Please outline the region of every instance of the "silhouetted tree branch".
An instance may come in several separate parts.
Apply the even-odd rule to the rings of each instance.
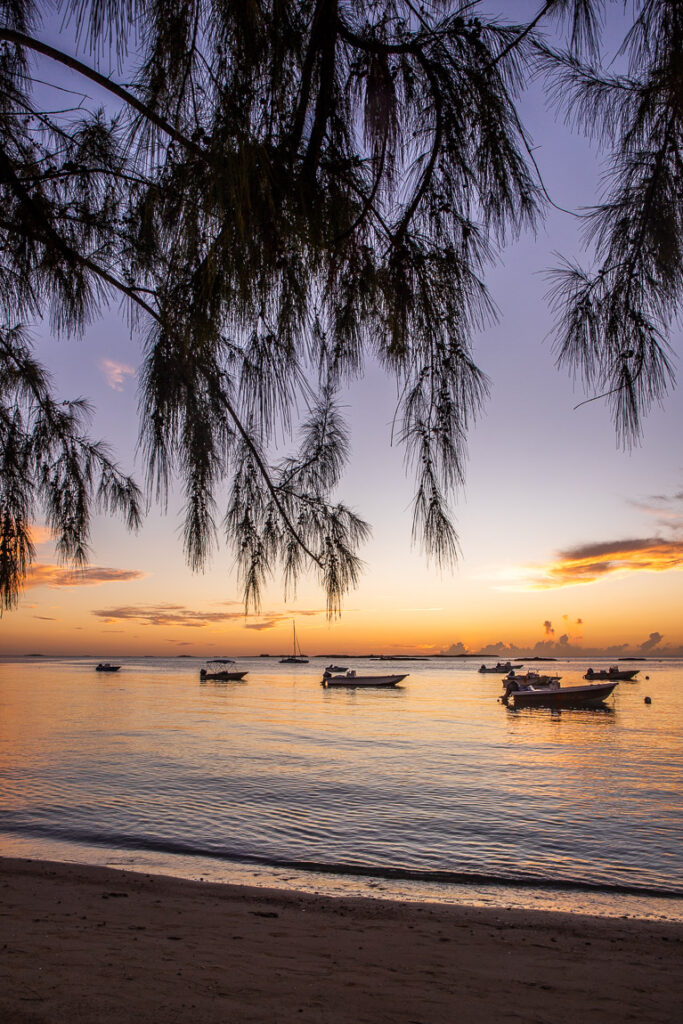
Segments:
[[[587,242],[598,260],[595,274],[565,260],[552,275],[559,359],[612,404],[620,440],[631,443],[652,401],[659,401],[674,382],[667,338],[681,301],[681,145],[683,10],[675,0],[639,0],[622,48],[629,74],[608,75],[601,65],[600,24],[608,0],[546,0],[527,24],[509,24],[488,16],[482,0],[438,0],[419,6],[411,0],[261,0],[254,2],[59,0],[65,46],[41,39],[41,17],[52,4],[9,0],[0,5],[0,298],[4,376],[0,390],[0,593],[6,607],[14,604],[31,559],[30,518],[41,508],[59,534],[65,557],[84,559],[92,502],[123,511],[132,524],[139,520],[139,492],[80,430],[85,406],[58,403],[46,373],[34,362],[22,323],[48,312],[57,332],[80,332],[119,294],[128,306],[144,355],[140,384],[140,435],[150,491],[163,502],[173,481],[181,479],[185,495],[184,547],[191,567],[202,568],[221,527],[235,552],[248,605],[257,605],[264,581],[280,570],[289,593],[305,567],[319,574],[332,615],[361,570],[357,552],[368,526],[335,497],[349,449],[336,391],[374,358],[397,378],[401,397],[395,420],[417,483],[412,534],[441,565],[458,553],[449,505],[464,477],[467,434],[487,395],[487,381],[474,360],[471,337],[494,315],[483,272],[506,238],[538,222],[545,193],[521,118],[517,96],[530,75],[545,73],[550,94],[573,121],[600,140],[611,167],[606,193],[586,216]],[[73,73],[81,97],[79,108],[61,112],[39,101],[56,65]],[[276,461],[273,444],[305,407],[296,454]],[[122,83],[100,70],[98,55],[114,50]],[[86,95],[92,84],[110,97],[103,110]],[[554,48],[538,32],[548,28],[568,43]],[[38,438],[54,462],[40,461]],[[84,52],[72,57],[74,36]]]

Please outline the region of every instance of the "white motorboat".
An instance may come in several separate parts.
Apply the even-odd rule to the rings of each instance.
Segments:
[[[511,671],[522,668],[522,664],[513,664],[509,661],[505,662],[498,662],[494,667],[488,667],[483,663],[478,670],[479,673],[487,673],[506,674]]]
[[[557,681],[545,685],[523,684],[512,678],[508,678],[502,702],[508,706],[511,701],[514,708],[542,707],[547,708],[566,708],[599,707],[612,693],[619,682],[611,682],[561,687]]]
[[[231,681],[242,681],[248,673],[248,670],[236,670],[214,667],[229,664],[236,664],[232,659],[214,659],[206,663],[206,667],[200,669],[199,677],[202,682],[211,680],[220,682]]]
[[[406,678],[407,674],[382,675],[359,675],[353,670],[348,670],[342,674],[333,674],[326,670],[323,674],[322,685],[326,687],[392,687]]]
[[[591,681],[600,681],[604,680],[613,681],[632,681],[639,672],[639,670],[621,669],[614,664],[607,669],[593,670],[593,668],[589,668],[584,676],[585,679]]]
[[[515,681],[520,687],[531,686],[539,687],[559,684],[562,677],[558,675],[541,674],[531,670],[522,674],[518,674],[513,670],[507,674],[502,687],[506,687],[509,681]]]

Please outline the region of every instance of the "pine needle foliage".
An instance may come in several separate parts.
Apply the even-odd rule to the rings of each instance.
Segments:
[[[369,527],[335,497],[349,448],[338,392],[372,357],[396,377],[400,397],[395,430],[416,478],[413,536],[441,566],[455,559],[458,544],[448,505],[464,478],[467,432],[486,399],[488,382],[475,363],[471,337],[495,315],[482,275],[504,241],[537,224],[545,199],[518,110],[519,90],[539,66],[582,125],[608,133],[616,155],[612,187],[604,204],[589,214],[590,240],[603,265],[595,277],[567,264],[556,276],[560,360],[579,370],[589,388],[609,389],[620,436],[632,439],[649,402],[660,398],[673,379],[665,341],[681,287],[681,9],[673,0],[635,0],[636,21],[625,43],[631,73],[613,82],[599,71],[602,0],[547,0],[528,24],[514,25],[487,16],[480,0],[245,0],[55,0],[1,0],[0,9],[0,301],[6,326],[2,335],[1,594],[12,605],[33,555],[27,525],[41,500],[66,557],[83,560],[93,499],[138,522],[139,492],[81,432],[82,403],[57,404],[47,377],[33,359],[20,323],[48,314],[56,333],[78,333],[114,299],[122,301],[145,352],[140,384],[140,440],[151,494],[163,502],[177,476],[185,490],[184,546],[189,565],[201,570],[221,530],[236,553],[247,607],[257,607],[264,582],[280,570],[289,593],[304,568],[317,570],[333,616],[361,570],[358,552]],[[56,63],[69,68],[84,98],[69,110],[46,110],[39,81]],[[45,40],[40,27],[56,7],[68,38],[79,40],[79,59]],[[302,419],[296,453],[277,461],[275,444]],[[551,51],[538,34],[549,23],[567,35],[567,51]],[[109,97],[101,110],[86,95],[95,85]]]
[[[552,273],[551,299],[558,315],[556,338],[559,365],[567,365],[582,378],[585,385],[610,401],[619,438],[627,447],[639,437],[644,414],[656,400],[660,402],[674,382],[672,352],[667,339],[683,299],[683,5],[677,0],[649,0],[635,5],[638,13],[620,51],[627,65],[624,75],[608,76],[592,64],[584,64],[571,52],[543,54],[543,61],[556,101],[569,118],[593,136],[599,133],[609,146],[604,201],[585,213],[585,235],[595,255],[597,267],[591,271],[565,259]]]
[[[55,536],[58,555],[77,566],[84,566],[88,558],[88,543],[93,510],[122,514],[128,526],[137,530],[141,520],[141,494],[134,482],[120,473],[104,443],[91,441],[83,431],[90,411],[88,403],[81,399],[57,403],[52,396],[53,387],[43,368],[33,359],[24,334],[19,328],[0,328],[0,608],[8,609],[16,606],[21,586],[35,553],[31,537],[31,525],[41,511]]]

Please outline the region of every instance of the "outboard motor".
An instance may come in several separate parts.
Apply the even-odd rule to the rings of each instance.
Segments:
[[[520,688],[518,682],[514,678],[508,677],[506,686],[502,700],[504,704],[507,704],[509,697],[511,693],[519,691]]]

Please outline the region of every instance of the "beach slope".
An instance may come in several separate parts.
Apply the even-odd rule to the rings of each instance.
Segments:
[[[209,884],[100,868],[0,858],[0,1019],[8,1024],[163,1024],[281,1024],[295,1021],[310,1024],[501,1022],[672,1022],[683,1007],[683,925],[532,912],[319,897],[297,893]]]

